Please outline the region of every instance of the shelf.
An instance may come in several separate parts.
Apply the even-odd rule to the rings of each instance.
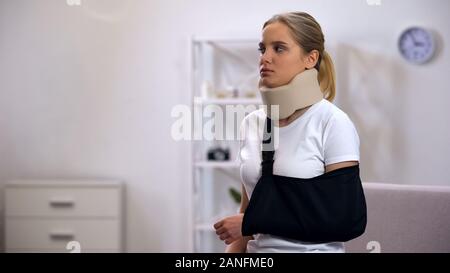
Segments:
[[[201,223],[203,224],[199,224],[195,225],[195,230],[200,231],[215,231],[214,226],[213,228],[213,224],[209,223]]]
[[[199,98],[195,100],[196,105],[197,104],[207,104],[228,105],[240,105],[238,104],[247,105],[258,105],[262,104],[262,103],[261,99],[257,98],[227,98],[219,99],[221,98],[211,99],[205,99]]]
[[[241,165],[237,162],[233,161],[200,161],[202,162],[197,162],[193,165],[198,168],[219,168],[226,169],[233,168],[237,168]]]

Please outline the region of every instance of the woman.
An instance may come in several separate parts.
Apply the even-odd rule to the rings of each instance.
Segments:
[[[300,98],[298,90],[288,90],[292,96],[279,99],[280,112],[279,119],[275,122],[279,132],[279,139],[273,165],[273,174],[301,178],[312,178],[337,169],[359,165],[359,137],[353,124],[344,112],[331,103],[335,96],[335,78],[333,62],[324,48],[324,36],[320,26],[312,16],[303,12],[292,12],[274,16],[263,25],[262,38],[259,47],[261,53],[260,62],[260,90],[266,105],[274,101],[267,94],[282,95],[276,91],[280,88],[294,89],[305,84],[305,78],[313,76],[317,79],[317,87],[313,86],[308,89],[309,95],[302,94]],[[242,223],[249,199],[261,174],[261,143],[250,139],[259,139],[257,130],[251,130],[251,125],[266,120],[267,114],[261,109],[248,114],[242,124],[243,140],[240,148],[239,157],[241,162],[242,192],[242,200],[239,214],[227,217],[217,222],[214,226],[217,235],[228,245],[225,252],[344,252],[344,244],[340,242],[314,243],[295,240],[268,234],[258,234],[251,236],[242,236]],[[291,99],[294,93],[298,96],[295,102]]]

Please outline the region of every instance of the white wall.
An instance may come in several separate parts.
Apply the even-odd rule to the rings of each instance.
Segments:
[[[82,6],[68,6],[64,0],[0,0],[0,184],[12,178],[79,177],[121,178],[127,183],[127,250],[158,252],[189,251],[188,216],[185,209],[188,205],[189,143],[176,143],[170,139],[171,109],[175,104],[189,104],[189,38],[191,34],[207,35],[258,34],[263,22],[273,14],[281,11],[300,10],[308,11],[321,23],[338,70],[338,103],[353,119],[360,133],[363,180],[410,184],[433,184],[450,185],[449,178],[450,132],[447,118],[450,114],[448,107],[450,84],[447,74],[450,58],[446,47],[450,38],[448,11],[450,4],[447,0],[382,0],[382,6],[368,6],[364,0],[280,1],[148,0],[82,0]],[[396,45],[399,32],[409,25],[420,25],[432,28],[438,35],[440,47],[437,58],[425,67],[406,64],[398,55]]]

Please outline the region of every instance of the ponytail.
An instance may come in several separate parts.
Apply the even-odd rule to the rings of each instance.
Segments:
[[[324,98],[331,102],[334,100],[336,94],[335,79],[335,74],[334,65],[330,55],[323,49],[323,55],[320,64],[318,76],[318,80],[320,85],[321,90],[324,94]]]

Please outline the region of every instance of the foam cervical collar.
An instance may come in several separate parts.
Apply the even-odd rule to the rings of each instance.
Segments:
[[[320,89],[317,76],[318,73],[316,69],[309,69],[296,75],[288,84],[273,88],[269,88],[265,86],[260,86],[260,91],[263,102],[267,107],[264,109],[266,113],[271,119],[276,120],[287,118],[297,110],[307,107],[318,102],[323,98],[323,94]],[[276,112],[271,113],[271,106],[276,106],[279,105],[279,110],[278,117]]]

